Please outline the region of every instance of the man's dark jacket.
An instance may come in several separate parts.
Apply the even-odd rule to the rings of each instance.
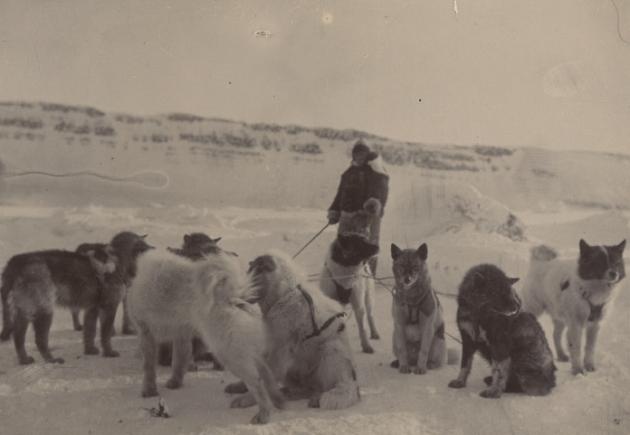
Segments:
[[[377,198],[380,202],[382,215],[388,196],[388,187],[389,177],[382,169],[378,171],[373,170],[379,166],[373,161],[361,166],[352,165],[342,174],[340,183],[334,200],[329,209],[339,212],[354,212],[362,209],[365,202],[370,198]]]

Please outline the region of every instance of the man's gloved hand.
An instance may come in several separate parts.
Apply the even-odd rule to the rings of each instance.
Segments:
[[[331,225],[337,224],[339,222],[340,216],[340,212],[336,210],[328,210],[327,216],[328,222]]]

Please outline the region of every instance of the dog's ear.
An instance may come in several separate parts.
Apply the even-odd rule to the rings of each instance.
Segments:
[[[146,239],[148,236],[148,234],[146,234],[138,236],[142,239]]]
[[[614,250],[619,251],[617,252],[621,253],[624,251],[626,244],[626,240],[624,239],[621,243],[615,246],[614,245]]]
[[[591,248],[591,247],[584,239],[580,239],[579,245],[580,251],[580,256],[581,256],[589,252]]]
[[[508,276],[507,280],[510,285],[511,286],[518,282],[521,279],[519,278],[509,278]]]
[[[391,246],[391,256],[393,260],[396,260],[402,253],[402,251],[396,244],[392,243]]]
[[[215,244],[217,244],[222,238],[223,237],[219,237],[215,239],[211,239],[211,242]]]
[[[428,247],[426,243],[423,243],[417,250],[416,252],[422,261],[426,261],[428,257]]]

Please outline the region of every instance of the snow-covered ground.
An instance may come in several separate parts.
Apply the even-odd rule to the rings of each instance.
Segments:
[[[548,397],[536,398],[507,394],[497,401],[479,398],[489,367],[477,358],[467,389],[454,391],[446,386],[459,370],[456,364],[423,375],[402,375],[390,368],[392,321],[390,312],[391,298],[387,290],[377,286],[376,319],[382,339],[374,343],[376,354],[361,354],[354,319],[349,323],[363,399],[359,405],[344,411],[325,411],[307,408],[306,401],[290,402],[287,409],[273,414],[271,423],[261,428],[247,424],[255,409],[237,410],[227,408],[230,399],[222,390],[234,377],[228,373],[212,371],[208,365],[186,376],[184,389],[172,391],[162,387],[170,370],[161,368],[159,388],[173,416],[169,419],[151,417],[147,409],[157,405],[157,400],[140,398],[141,366],[136,337],[115,336],[113,343],[122,355],[116,359],[82,355],[81,333],[72,331],[69,311],[57,310],[51,340],[54,353],[66,359],[64,366],[43,364],[29,332],[28,350],[36,359],[34,366],[18,366],[12,342],[0,344],[0,434],[8,434],[264,434],[520,434],[579,434],[630,433],[630,321],[630,295],[626,280],[601,332],[597,355],[598,371],[584,376],[572,377],[567,363],[558,363],[558,386]],[[15,253],[47,248],[73,249],[80,242],[106,240],[122,228],[149,234],[150,242],[159,247],[178,245],[184,232],[205,231],[214,237],[223,236],[223,247],[238,252],[243,263],[272,247],[294,253],[325,223],[323,210],[305,209],[259,209],[225,208],[213,210],[189,205],[113,208],[98,206],[72,207],[0,205],[0,263]],[[530,212],[518,214],[526,229],[526,240],[514,241],[473,220],[461,219],[445,228],[434,224],[413,232],[413,211],[398,209],[395,196],[384,222],[379,276],[390,276],[389,242],[411,247],[428,242],[430,271],[437,290],[453,294],[466,269],[481,262],[497,262],[509,275],[522,276],[526,273],[530,246],[541,241],[549,242],[568,255],[575,255],[580,236],[592,243],[613,243],[630,234],[627,217],[622,214],[571,210],[545,214]],[[335,234],[331,228],[297,258],[308,274],[319,272],[326,248]],[[442,296],[448,332],[457,336],[454,299]],[[434,223],[453,211],[446,206],[432,214]],[[551,332],[549,319],[541,318],[548,336]],[[448,345],[459,350],[459,344],[449,338]],[[421,210],[417,219],[428,219]]]

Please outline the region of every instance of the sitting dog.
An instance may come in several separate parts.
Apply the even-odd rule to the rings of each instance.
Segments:
[[[543,311],[547,311],[553,319],[554,330],[553,335],[558,361],[569,361],[562,345],[562,335],[564,328],[568,326],[567,336],[573,375],[577,374],[595,370],[594,353],[600,324],[613,297],[618,284],[625,276],[625,270],[623,256],[626,240],[615,246],[591,246],[581,239],[579,245],[580,250],[579,259],[559,259],[555,251],[545,246],[538,246],[532,250],[530,269],[522,287],[523,309],[539,316]],[[582,365],[581,352],[583,331],[586,330],[586,340],[584,360]]]
[[[361,399],[352,354],[345,329],[346,314],[338,303],[326,297],[318,289],[310,287],[293,261],[281,252],[258,256],[250,265],[250,275],[257,288],[259,302],[265,323],[269,330],[271,343],[268,358],[269,364],[279,381],[283,384],[287,396],[292,399],[309,398],[309,407],[319,407],[325,409],[340,409],[350,407]],[[242,385],[234,384],[227,387],[226,392],[242,392]]]
[[[396,284],[392,305],[392,313],[394,321],[393,344],[393,349],[396,360],[392,362],[391,367],[399,369],[400,373],[410,373],[412,367],[415,374],[425,374],[427,369],[435,369],[440,367],[446,362],[446,347],[444,337],[444,324],[442,310],[439,300],[432,286],[426,264],[428,253],[428,248],[426,244],[422,244],[417,250],[410,249],[402,250],[392,243],[391,248],[391,254],[393,261],[393,272]]]
[[[221,237],[214,239],[203,233],[184,234],[182,248],[175,248],[167,247],[168,251],[180,256],[190,259],[194,261],[204,259],[207,255],[218,254],[225,251],[218,246]],[[199,337],[193,337],[192,342],[193,361],[213,361],[214,369],[219,370],[223,370],[221,363],[213,357]],[[172,343],[162,343],[159,347],[158,360],[161,366],[170,366],[172,362]],[[191,364],[191,369],[195,370],[196,366]]]
[[[14,256],[7,263],[2,274],[2,285],[0,289],[3,312],[3,327],[0,337],[1,341],[6,341],[13,335],[15,347],[20,365],[30,364],[35,361],[25,351],[25,336],[29,323],[33,323],[37,348],[45,361],[53,363],[63,363],[64,359],[52,357],[48,343],[55,303],[73,309],[86,309],[84,334],[84,354],[98,354],[99,350],[95,347],[96,321],[101,312],[101,341],[104,357],[115,357],[120,355],[111,347],[111,334],[116,308],[122,297],[123,289],[112,276],[117,268],[116,260],[109,245],[91,250],[84,255],[66,251],[53,250],[25,253]]]
[[[462,340],[462,350],[461,369],[458,378],[448,383],[451,388],[464,388],[472,366],[473,357],[477,350],[492,365],[492,376],[484,380],[490,386],[480,394],[483,398],[499,398],[503,392],[521,392],[531,395],[547,395],[555,385],[555,368],[552,354],[541,326],[532,314],[520,311],[520,301],[512,286],[519,278],[508,278],[502,270],[493,265],[484,264],[474,267],[468,271],[459,287],[457,321]]]
[[[267,349],[267,333],[258,308],[246,302],[253,289],[247,277],[233,257],[222,254],[212,255],[196,262],[165,252],[152,252],[141,257],[138,263],[138,271],[129,294],[129,304],[130,314],[138,329],[144,361],[144,375],[142,397],[157,396],[156,375],[157,344],[169,341],[173,343],[173,364],[172,375],[165,386],[172,389],[181,388],[192,352],[192,336],[197,335],[215,352],[218,358],[230,371],[246,383],[259,406],[259,412],[252,418],[252,423],[267,423],[273,405],[281,408],[283,397],[277,387],[276,381],[264,358],[264,353]],[[237,398],[231,406],[240,406],[241,398]]]

